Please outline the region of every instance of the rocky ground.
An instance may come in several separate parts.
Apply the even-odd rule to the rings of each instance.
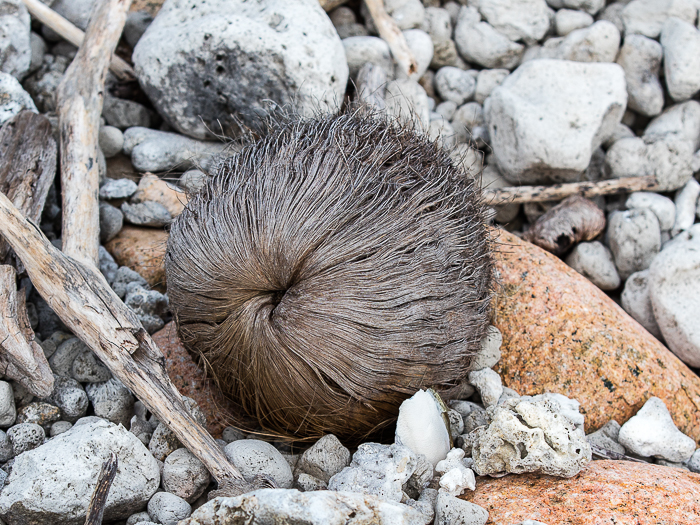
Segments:
[[[396,63],[362,2],[350,1],[326,14],[315,0],[167,0],[134,2],[117,53],[135,68],[139,85],[108,77],[100,134],[100,271],[164,351],[171,377],[244,477],[268,474],[280,488],[207,503],[207,495],[216,487],[206,469],[63,324],[25,278],[30,323],[55,375],[55,390],[48,398],[36,399],[15,380],[0,381],[0,516],[7,524],[83,523],[98,471],[111,450],[118,454],[119,470],[107,502],[105,523],[235,523],[254,513],[262,523],[504,524],[697,523],[700,519],[700,381],[693,367],[700,367],[700,37],[698,0],[503,0],[385,0],[385,8],[402,31],[419,67],[410,79]],[[236,145],[220,137],[232,137],[279,105],[291,105],[299,112],[331,111],[356,95],[354,81],[369,62],[388,80],[378,93],[388,115],[411,123],[453,152],[453,158],[488,189],[654,175],[658,186],[651,191],[543,203],[507,204],[493,208],[492,222],[502,230],[496,257],[500,284],[495,319],[458,397],[443,406],[423,390],[402,405],[394,444],[366,443],[351,451],[330,434],[304,450],[242,434],[227,424],[218,409],[226,402],[179,344],[169,311],[162,264],[169,223]],[[45,114],[56,128],[56,87],[77,49],[29,15],[21,0],[0,0],[0,125],[24,110]],[[49,192],[39,228],[60,248],[61,197],[58,179]],[[78,27],[86,29],[93,0],[41,0]]]

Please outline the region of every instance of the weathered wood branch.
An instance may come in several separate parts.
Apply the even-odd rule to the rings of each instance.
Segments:
[[[114,375],[132,391],[158,419],[169,427],[184,446],[200,459],[228,494],[243,493],[251,488],[239,472],[229,461],[218,444],[189,411],[182,397],[168,377],[163,356],[134,313],[120,300],[94,265],[76,260],[67,256],[52,245],[35,225],[25,219],[6,197],[0,193],[0,232],[23,262],[34,286],[54,311],[76,336],[85,342]]]
[[[403,72],[410,78],[414,77],[418,70],[415,58],[407,43],[404,35],[390,15],[385,11],[383,0],[364,0],[369,11],[373,21],[381,38],[387,42],[395,60]]]
[[[107,68],[124,26],[131,0],[104,0],[95,3],[85,38],[73,61],[66,71],[58,89],[57,102],[59,117],[61,156],[61,172],[63,207],[62,241],[64,252],[73,258],[87,262],[98,263],[99,234],[99,213],[98,192],[99,188],[98,143],[99,121],[104,99],[104,86]]]
[[[67,41],[79,48],[85,37],[85,33],[80,29],[39,0],[23,0],[30,14],[42,23],[54,31]],[[113,56],[111,60],[110,69],[120,80],[127,81],[136,79],[133,68],[124,60],[117,56]]]
[[[51,125],[47,118],[25,110],[6,123],[0,130],[0,190],[18,209],[23,215],[37,222],[40,218],[49,189],[55,177],[57,158],[57,147],[52,135]],[[41,348],[35,341],[35,337],[28,320],[24,292],[17,290],[17,273],[11,265],[12,258],[10,246],[0,238],[0,370],[5,376],[17,381],[37,397],[46,397],[52,392],[54,384],[53,374]],[[18,269],[22,272],[21,263],[17,262]]]
[[[117,474],[118,460],[116,455],[113,451],[107,460],[103,463],[88,509],[85,525],[101,525],[106,505],[107,498],[113,481]]]
[[[655,176],[642,176],[589,182],[565,183],[548,186],[529,186],[509,187],[493,190],[483,190],[483,200],[490,205],[499,205],[519,203],[557,201],[573,195],[579,195],[585,197],[592,197],[627,192],[632,192],[649,190],[653,191],[657,185]]]
[[[47,397],[52,393],[54,386],[54,376],[41,347],[34,341],[34,334],[29,324],[27,315],[24,291],[18,292],[16,285],[16,271],[11,265],[0,265],[0,370],[5,376],[16,380],[33,394],[39,397]]]
[[[49,190],[54,180],[57,164],[57,146],[53,136],[50,121],[44,116],[28,111],[22,111],[2,126],[0,133],[0,189],[21,212],[32,221],[39,222]],[[9,247],[4,241],[0,240],[0,263],[10,264]]]

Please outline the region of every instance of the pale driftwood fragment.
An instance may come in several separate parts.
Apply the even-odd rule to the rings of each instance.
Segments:
[[[386,41],[396,62],[407,77],[413,78],[418,70],[415,58],[407,43],[404,35],[390,15],[385,11],[383,0],[364,0],[369,11],[373,21],[381,38]]]
[[[338,7],[348,2],[348,0],[318,0],[321,6],[327,13]]]
[[[362,67],[358,73],[356,87],[359,101],[373,106],[380,110],[386,109],[385,96],[387,78],[387,74],[384,69],[370,62],[366,62]]]
[[[86,343],[115,376],[131,390],[159,420],[170,428],[182,444],[201,460],[226,494],[241,493],[252,489],[236,468],[230,463],[219,445],[189,411],[182,397],[168,377],[163,356],[134,313],[120,300],[94,265],[71,258],[55,248],[35,226],[28,222],[4,195],[0,193],[0,231],[25,266],[32,283],[49,305],[76,336]],[[260,485],[271,485],[267,480],[261,480]]]
[[[34,334],[29,324],[27,316],[24,290],[18,291],[16,285],[16,271],[11,265],[0,265],[0,372],[5,376],[17,381],[34,395],[40,397],[47,397],[52,393],[54,385],[54,376],[41,347],[34,341]]]
[[[606,221],[604,212],[593,202],[581,196],[575,195],[567,198],[538,218],[534,225],[524,233],[523,238],[554,254],[561,255],[567,251],[578,242],[591,240],[598,236],[605,228]]]
[[[42,23],[54,31],[67,41],[79,48],[85,37],[85,33],[66,19],[54,11],[48,6],[39,0],[23,0],[30,14]],[[116,75],[118,79],[125,81],[133,80],[136,78],[133,68],[125,61],[117,56],[113,56],[110,65],[110,70]]]
[[[97,483],[90,502],[86,518],[85,525],[101,525],[110,488],[117,473],[118,461],[116,454],[112,452],[109,457],[103,464],[98,477]]]
[[[654,190],[657,185],[655,176],[641,176],[591,182],[565,183],[546,186],[523,186],[509,187],[493,190],[483,190],[483,197],[485,202],[491,205],[499,205],[519,203],[557,201],[572,195],[577,195],[585,197],[592,197],[619,193]]]
[[[29,219],[38,223],[51,185],[55,178],[57,158],[57,146],[53,136],[50,121],[44,116],[28,111],[23,111],[4,124],[0,131],[0,192],[4,193],[17,208]],[[0,239],[0,263],[9,264],[9,246]]]
[[[66,71],[58,89],[57,102],[59,117],[61,156],[61,172],[63,207],[62,240],[64,253],[76,259],[97,264],[99,243],[99,215],[98,192],[99,188],[98,141],[99,122],[104,99],[104,87],[107,70],[112,55],[122,32],[131,0],[105,0],[95,3],[85,37],[73,61]]]

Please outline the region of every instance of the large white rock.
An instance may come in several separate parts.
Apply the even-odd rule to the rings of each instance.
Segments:
[[[118,471],[109,492],[104,516],[105,520],[123,519],[142,509],[158,488],[160,481],[159,468],[157,462],[138,438],[123,427],[95,417],[93,421],[77,425],[37,448],[17,456],[7,483],[0,494],[0,516],[10,524],[31,523],[43,523],[57,525],[82,524],[103,462],[114,452],[118,458]]]
[[[645,457],[654,457],[680,463],[689,460],[695,450],[695,441],[677,429],[664,402],[660,398],[650,397],[638,413],[621,426],[618,437],[619,443],[629,451]]]
[[[488,126],[495,160],[503,176],[511,182],[521,184],[577,180],[589,164],[592,154],[614,131],[624,112],[627,100],[624,72],[618,64],[588,63],[543,59],[528,61],[520,67],[495,89],[485,103],[485,116]]]
[[[662,46],[656,41],[641,35],[627,35],[616,61],[622,66],[625,72],[629,99],[628,104],[629,108],[646,116],[656,116],[662,111],[664,103],[664,93],[658,75],[663,55]]]
[[[697,320],[700,309],[700,237],[692,235],[689,240],[679,240],[660,252],[651,264],[649,275],[649,284],[650,296],[654,314],[660,329],[670,349],[689,366],[700,367],[700,325]]]
[[[531,44],[542,39],[550,28],[554,13],[544,0],[479,0],[478,5],[479,11],[486,20],[490,24],[498,31],[514,41],[522,40]]]
[[[696,29],[692,24],[677,18],[670,18],[664,23],[661,35],[661,42],[664,52],[664,68],[666,84],[670,95],[676,101],[682,101],[692,98],[700,89],[700,30]]]
[[[227,498],[216,498],[197,509],[191,517],[181,522],[180,525],[216,525],[226,523],[249,523],[253,515],[255,525],[311,524],[316,525],[362,525],[370,523],[378,525],[425,525],[425,519],[418,511],[404,504],[385,500],[380,497],[357,493],[326,491],[300,492],[296,490],[274,489],[261,489],[237,497]]]
[[[169,0],[138,42],[133,57],[136,73],[144,90],[158,111],[176,130],[199,139],[211,136],[210,128],[214,132],[235,128],[234,116],[241,117],[246,124],[258,125],[260,117],[270,111],[269,100],[275,104],[292,105],[303,114],[309,114],[317,110],[332,111],[339,107],[346,87],[348,69],[343,46],[329,18],[316,0],[266,0],[258,2],[239,0],[204,0],[194,3],[189,0]]]
[[[0,0],[0,72],[9,74],[20,80],[26,75],[29,70],[31,62],[30,23],[30,17],[24,4],[21,0]]]
[[[454,41],[461,56],[466,60],[480,65],[486,68],[500,68],[511,69],[518,65],[525,47],[521,44],[515,43],[488,23],[480,21],[481,17],[475,7],[464,7],[460,10],[454,33]]]
[[[693,23],[697,16],[697,5],[694,0],[632,0],[623,9],[621,15],[626,35],[633,34],[641,34],[650,38],[657,38],[661,32],[664,22],[670,17],[676,17],[689,23]]]

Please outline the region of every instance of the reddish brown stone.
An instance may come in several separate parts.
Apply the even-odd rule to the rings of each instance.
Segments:
[[[175,325],[172,321],[152,336],[154,341],[162,351],[165,357],[168,375],[180,393],[195,400],[206,417],[208,430],[216,438],[220,437],[224,428],[229,425],[230,419],[229,415],[233,409],[232,405],[228,402],[216,385],[206,377],[202,369],[195,363],[190,355],[182,345],[178,337]]]
[[[463,498],[483,507],[489,511],[489,524],[512,525],[529,518],[552,525],[697,525],[700,521],[700,476],[681,469],[650,464],[621,461],[593,461],[575,477],[566,479],[534,474],[510,475],[500,478],[478,477],[475,491],[466,493]]]
[[[165,285],[165,271],[163,262],[165,254],[168,236],[167,232],[160,229],[125,226],[116,237],[107,243],[105,247],[114,258],[119,265],[126,266],[137,272],[146,279],[150,286],[162,289]]]
[[[162,179],[157,176],[146,172],[139,182],[137,191],[132,198],[132,202],[154,201],[163,205],[173,217],[177,217],[183,210],[188,200],[186,194],[181,190],[179,191]]]
[[[551,254],[506,232],[500,232],[498,238],[497,269],[500,281],[495,306],[495,324],[503,334],[502,357],[496,368],[505,385],[522,394],[557,392],[578,400],[586,419],[586,432],[596,430],[612,418],[623,424],[652,396],[661,398],[669,409],[677,426],[696,441],[700,440],[700,378],[592,283]]]

